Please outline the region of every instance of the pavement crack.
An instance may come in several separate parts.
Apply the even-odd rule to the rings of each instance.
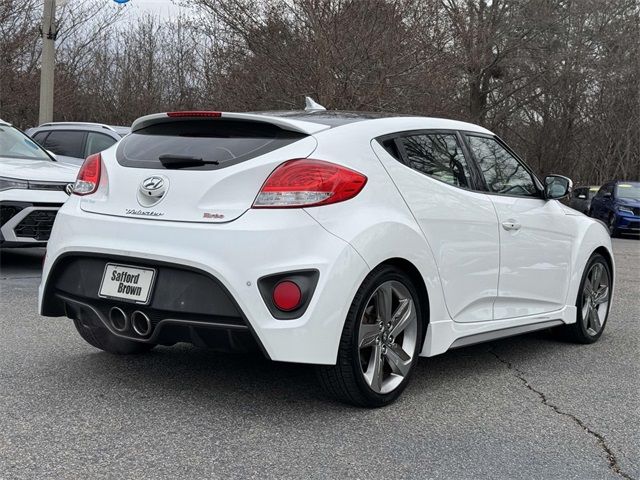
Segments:
[[[573,414],[563,411],[556,405],[550,402],[545,393],[532,386],[527,379],[524,372],[517,367],[511,362],[501,357],[494,351],[490,348],[489,352],[500,362],[513,372],[515,377],[529,390],[537,395],[540,399],[542,404],[552,409],[556,414],[567,417],[595,439],[598,445],[603,451],[607,458],[610,470],[626,480],[636,480],[631,476],[623,471],[618,462],[617,458],[611,448],[607,443],[603,435],[595,431],[589,427],[579,418]]]

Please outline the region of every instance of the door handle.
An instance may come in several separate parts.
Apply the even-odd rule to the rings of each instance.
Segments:
[[[503,228],[508,231],[516,231],[520,229],[521,225],[517,222],[513,220],[509,220],[502,223]]]

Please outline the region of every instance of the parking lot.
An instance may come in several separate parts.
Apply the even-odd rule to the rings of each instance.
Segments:
[[[35,308],[43,250],[3,251],[0,260],[0,478],[388,478],[557,478],[570,479],[640,478],[640,297],[640,241],[615,239],[617,288],[613,309],[603,338],[591,347],[564,343],[547,331],[457,350],[421,361],[410,387],[395,405],[380,410],[362,410],[336,403],[323,396],[311,367],[270,362],[262,358],[222,354],[189,346],[159,347],[146,356],[119,358],[93,349],[80,338],[69,320],[40,318]]]

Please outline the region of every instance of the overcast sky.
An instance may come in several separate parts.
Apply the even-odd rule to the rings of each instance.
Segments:
[[[170,0],[130,0],[125,6],[125,8],[130,8],[132,12],[145,12],[154,13],[163,16],[168,16],[176,13],[185,8],[176,5]]]

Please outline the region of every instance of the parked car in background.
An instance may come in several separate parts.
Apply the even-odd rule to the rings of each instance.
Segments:
[[[95,123],[71,122],[50,122],[27,130],[26,133],[47,150],[54,153],[59,161],[80,166],[85,158],[93,154],[107,149],[129,133],[130,128],[122,126],[112,126]]]
[[[581,212],[587,215],[591,204],[591,201],[598,191],[600,187],[598,186],[582,186],[574,188],[570,198],[567,203],[572,208]]]
[[[640,234],[640,182],[634,181],[611,181],[603,185],[592,200],[588,215],[607,224],[611,236],[615,236],[619,234]]]
[[[43,246],[49,238],[57,211],[67,199],[78,172],[78,167],[59,163],[52,156],[25,134],[6,122],[0,120],[0,247]]]
[[[420,356],[435,356],[453,348],[550,327],[561,327],[569,338],[585,344],[597,341],[606,325],[615,277],[610,238],[603,225],[558,202],[572,190],[569,178],[550,174],[542,182],[499,137],[479,126],[451,120],[378,114],[315,111],[244,113],[209,112],[169,112],[139,118],[117,146],[86,158],[70,199],[60,211],[47,250],[39,296],[41,315],[71,317],[79,334],[92,346],[116,354],[144,353],[156,346],[185,342],[231,349],[260,348],[271,360],[318,364],[319,378],[330,394],[356,405],[375,407],[389,404],[404,390]]]

